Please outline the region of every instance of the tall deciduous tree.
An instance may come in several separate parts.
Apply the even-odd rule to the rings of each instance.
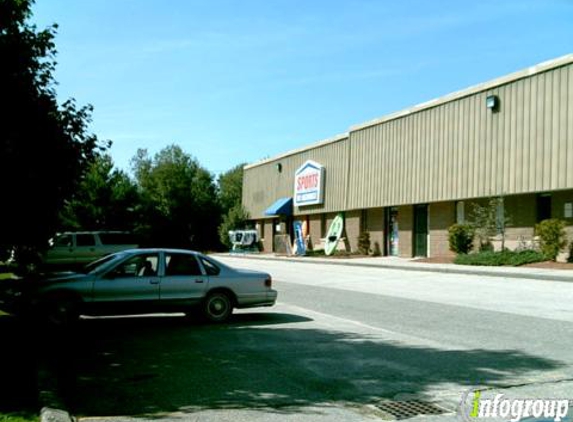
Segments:
[[[228,171],[220,175],[218,180],[219,192],[219,200],[221,205],[222,213],[227,214],[230,209],[241,204],[242,200],[243,172],[243,168],[245,164],[239,164]]]
[[[32,0],[0,0],[0,116],[0,178],[2,197],[0,209],[0,247],[5,249],[13,246],[30,246],[42,244],[56,229],[58,214],[64,202],[74,191],[81,177],[100,149],[104,148],[87,128],[90,121],[91,107],[78,107],[72,99],[58,105],[53,75],[56,51],[54,41],[56,25],[40,31],[29,23]]]
[[[139,233],[146,238],[148,243],[158,246],[189,247],[201,250],[212,249],[218,245],[217,233],[220,211],[217,199],[217,191],[212,174],[200,165],[197,160],[182,150],[179,146],[172,145],[163,149],[151,159],[146,150],[139,150],[132,163],[135,176],[141,196],[141,206],[139,210]]]
[[[219,238],[222,244],[228,247],[231,247],[228,231],[239,229],[244,229],[249,216],[245,209],[242,206],[243,169],[245,164],[239,164],[221,175],[218,180],[219,190],[219,198],[222,214],[222,221],[219,227]]]
[[[136,185],[125,172],[114,168],[113,159],[108,155],[102,155],[95,160],[82,180],[77,191],[71,200],[67,201],[60,215],[62,228],[70,230],[92,230],[101,229],[134,230],[134,212],[138,203],[138,194]]]

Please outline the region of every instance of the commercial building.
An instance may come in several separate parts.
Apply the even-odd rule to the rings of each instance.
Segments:
[[[373,245],[378,244],[382,254],[406,257],[452,255],[448,248],[447,229],[451,224],[466,220],[473,204],[494,197],[503,197],[503,206],[512,221],[506,230],[506,245],[513,247],[533,241],[535,223],[550,217],[564,219],[573,235],[573,54],[571,54],[413,107],[351,128],[347,133],[249,165],[244,168],[243,203],[260,233],[265,251],[273,251],[275,235],[291,233],[293,220],[307,221],[311,241],[315,248],[320,247],[330,223],[337,213],[344,213],[347,241],[354,251],[361,231],[368,231]]]

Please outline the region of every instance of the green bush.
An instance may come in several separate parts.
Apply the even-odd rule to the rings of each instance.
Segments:
[[[370,251],[371,242],[370,240],[370,236],[368,231],[363,231],[358,237],[358,250],[360,254],[365,255],[369,255]]]
[[[530,263],[546,261],[547,257],[542,253],[534,250],[513,251],[506,250],[498,252],[488,251],[468,254],[461,254],[456,257],[454,261],[455,264],[464,265],[499,266],[518,266]]]
[[[549,259],[555,261],[559,253],[567,244],[567,239],[565,229],[565,222],[558,219],[548,219],[542,221],[535,226],[535,234],[540,237],[540,248],[542,253]]]
[[[473,245],[473,241],[475,233],[475,229],[471,225],[467,224],[455,224],[450,226],[448,230],[448,234],[449,246],[450,250],[458,254],[466,254],[470,252]]]

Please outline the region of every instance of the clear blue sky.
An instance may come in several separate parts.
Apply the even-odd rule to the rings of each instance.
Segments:
[[[342,133],[354,125],[407,107],[563,55],[573,52],[573,0],[467,0],[402,0],[232,0],[36,0],[34,21],[41,27],[58,22],[56,79],[60,101],[71,97],[95,107],[91,129],[98,137],[114,141],[111,153],[117,166],[129,170],[129,161],[139,147],[154,153],[170,143],[178,144],[214,173],[222,172],[241,162],[252,162]]]

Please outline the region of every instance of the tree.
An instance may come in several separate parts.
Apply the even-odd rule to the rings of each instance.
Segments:
[[[163,149],[151,159],[146,150],[140,149],[132,160],[132,164],[141,199],[141,204],[138,209],[138,223],[137,231],[151,244],[155,246],[187,247],[202,250],[218,247],[217,226],[219,222],[220,210],[217,200],[217,191],[212,174],[202,167],[197,160],[184,152],[179,146],[172,145]]]
[[[75,230],[94,230],[101,229],[134,230],[134,211],[138,203],[138,194],[136,185],[125,172],[115,169],[112,158],[108,155],[101,155],[91,165],[87,173],[80,183],[79,188],[71,200],[67,201],[60,215],[62,229]]]
[[[66,199],[71,196],[85,171],[100,151],[106,148],[87,128],[91,120],[91,106],[77,107],[73,99],[68,100],[61,105],[57,102],[54,75],[56,51],[54,41],[57,25],[41,30],[29,23],[32,0],[0,0],[0,100],[0,180],[2,184],[2,205],[0,213],[0,248],[40,246],[56,231],[59,213]]]
[[[219,176],[218,182],[219,192],[219,200],[223,214],[227,214],[232,208],[242,203],[243,170],[244,163],[236,166]]]
[[[495,197],[488,200],[487,204],[483,206],[478,204],[474,204],[470,220],[480,243],[480,249],[484,249],[491,248],[491,244],[490,239],[499,234],[501,237],[501,250],[505,249],[506,228],[511,225],[511,220],[506,211],[503,197]]]
[[[247,212],[242,206],[243,167],[244,163],[236,166],[221,175],[218,180],[219,194],[219,200],[222,216],[222,222],[219,228],[219,238],[222,244],[230,248],[232,246],[228,236],[228,231],[239,229],[244,229],[247,223],[249,216]]]

